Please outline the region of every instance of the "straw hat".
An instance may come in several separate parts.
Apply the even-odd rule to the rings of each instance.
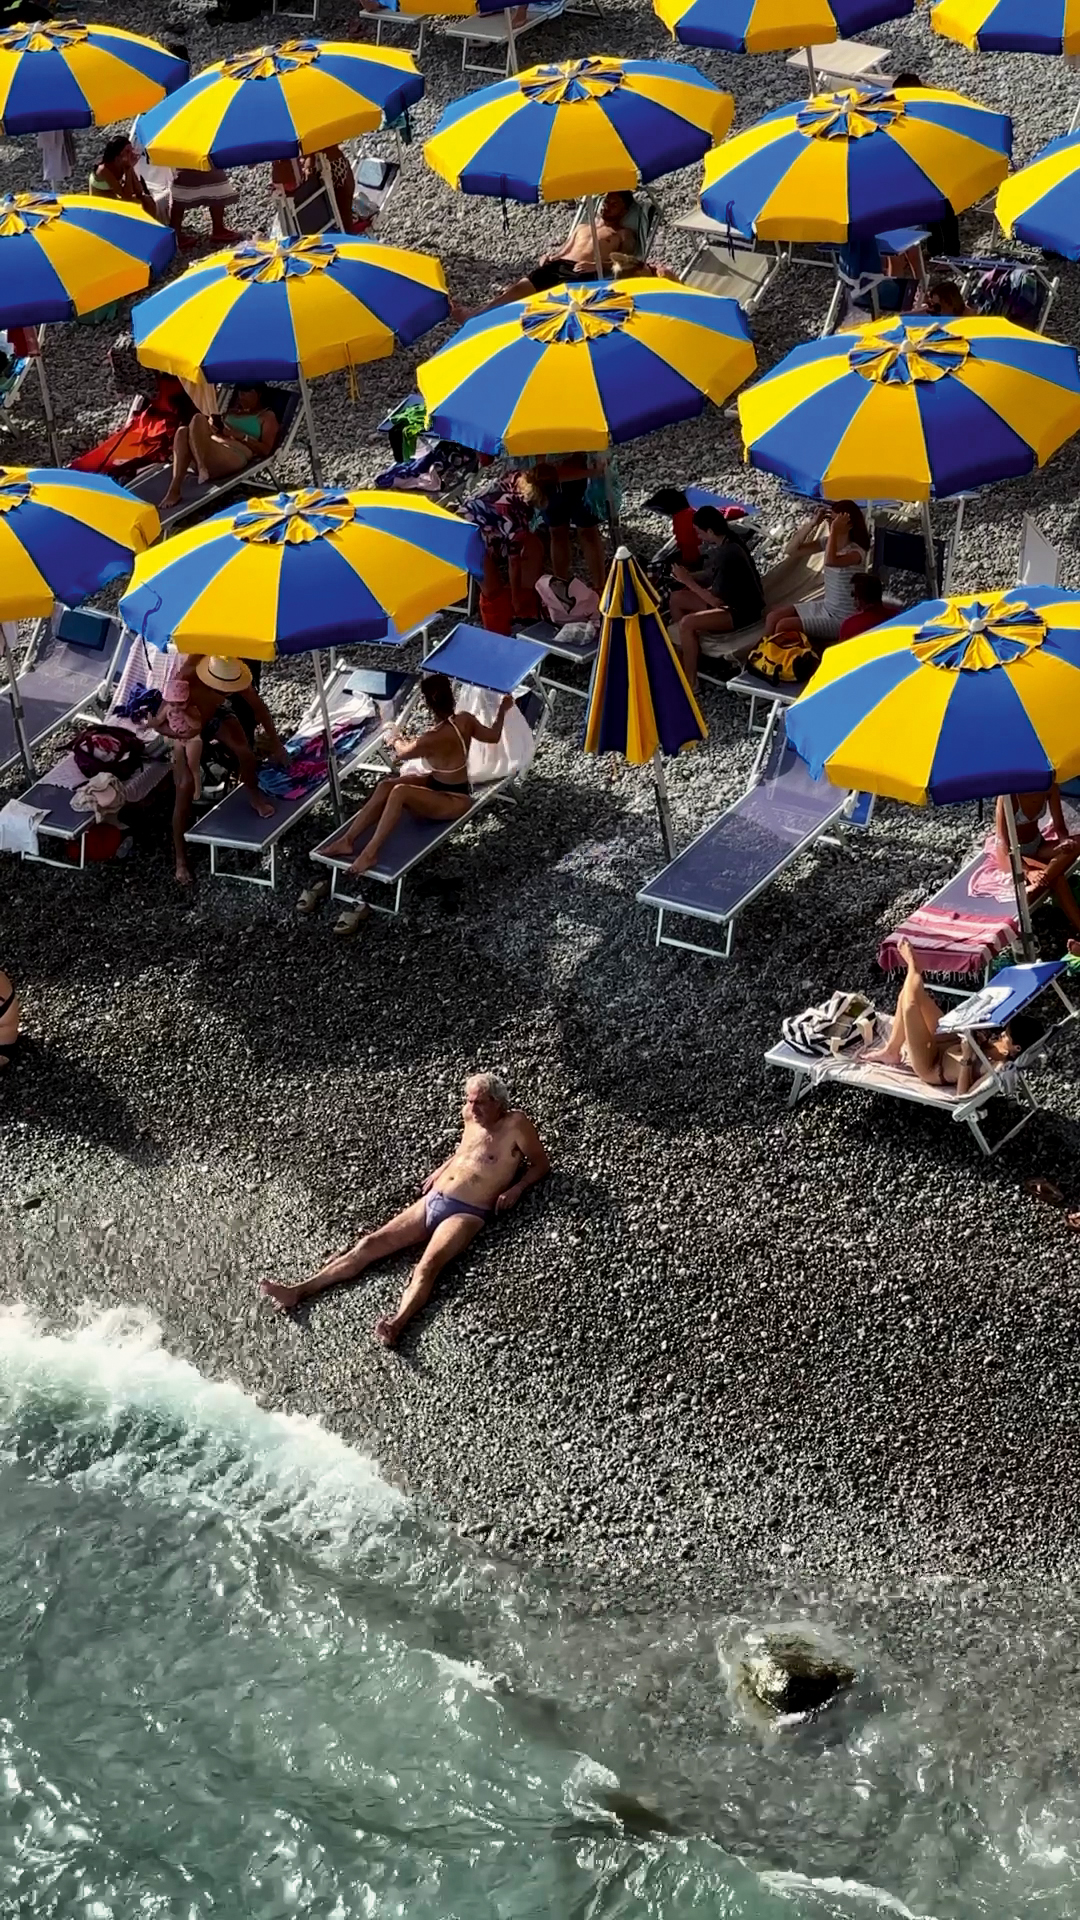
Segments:
[[[195,674],[203,683],[225,695],[242,692],[252,685],[252,674],[247,665],[240,659],[215,656],[201,658],[197,665]]]

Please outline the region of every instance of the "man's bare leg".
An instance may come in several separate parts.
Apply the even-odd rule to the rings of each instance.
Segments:
[[[463,1252],[486,1222],[472,1215],[460,1215],[443,1220],[434,1230],[393,1315],[380,1317],[375,1326],[375,1336],[385,1347],[394,1347],[409,1322],[427,1302],[442,1271],[452,1260]]]
[[[274,801],[260,789],[258,782],[258,767],[242,727],[234,716],[228,715],[219,724],[217,737],[233,754],[237,761],[240,780],[255,812],[262,818],[270,818],[276,810]]]
[[[459,325],[474,317],[497,308],[506,303],[530,298],[536,290],[530,279],[523,277],[501,288],[486,302],[468,309],[459,303],[451,302],[450,317]]]
[[[422,1243],[427,1236],[426,1201],[422,1199],[394,1217],[382,1227],[364,1235],[347,1251],[335,1256],[306,1281],[291,1285],[267,1281],[261,1282],[259,1290],[281,1309],[291,1309],[304,1299],[357,1277],[370,1265],[406,1247]]]
[[[182,743],[173,743],[172,764],[175,796],[172,823],[172,832],[176,882],[185,888],[193,886],[193,878],[188,860],[185,834],[191,823],[194,792],[194,781]]]

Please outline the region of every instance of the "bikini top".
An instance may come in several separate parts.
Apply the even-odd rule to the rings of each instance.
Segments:
[[[433,769],[433,777],[440,780],[453,774],[460,773],[465,775],[465,782],[471,793],[472,784],[469,778],[468,767],[468,749],[462,733],[453,718],[448,718],[446,722],[455,733],[462,751],[462,758],[460,764],[449,769],[443,768]]]

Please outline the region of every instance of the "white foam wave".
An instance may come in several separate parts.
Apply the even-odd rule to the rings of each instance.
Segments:
[[[792,1871],[763,1871],[758,1876],[762,1885],[781,1895],[821,1894],[828,1897],[831,1909],[835,1912],[834,1900],[839,1900],[859,1906],[872,1906],[883,1912],[896,1915],[901,1920],[935,1920],[931,1914],[916,1914],[898,1897],[883,1889],[861,1882],[834,1876],[817,1878]]]
[[[0,1309],[0,1444],[24,1444],[35,1424],[54,1416],[57,1438],[49,1458],[53,1470],[82,1474],[91,1485],[137,1484],[146,1493],[218,1509],[269,1527],[278,1527],[315,1548],[334,1553],[350,1548],[409,1507],[405,1497],[382,1478],[376,1465],[310,1417],[264,1410],[234,1383],[207,1381],[193,1365],[167,1352],[158,1323],[138,1309],[116,1309],[96,1314],[68,1333],[49,1332],[27,1308]]]

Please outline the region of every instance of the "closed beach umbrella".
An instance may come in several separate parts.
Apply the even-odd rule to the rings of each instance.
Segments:
[[[132,327],[137,354],[143,364],[185,378],[225,383],[240,380],[297,380],[301,387],[318,478],[306,379],[388,356],[399,342],[407,345],[448,316],[449,305],[442,265],[433,257],[360,239],[330,234],[244,242],[194,266],[133,310]]]
[[[1009,0],[943,0],[930,11],[933,30],[978,52],[1019,52],[1072,55],[1080,52],[1080,2],[1074,0]]]
[[[1040,466],[1080,428],[1080,375],[1076,350],[996,318],[967,317],[944,320],[907,316],[887,319],[799,347],[739,397],[738,406],[747,457],[756,466],[781,476],[799,493],[822,498],[895,499],[924,502],[1025,474]]]
[[[318,649],[400,639],[408,630],[462,596],[469,574],[482,575],[482,544],[476,527],[430,502],[382,493],[313,489],[247,500],[164,542],[137,562],[131,586],[119,605],[127,625],[162,650],[172,641],[179,651],[264,660],[311,651],[329,751],[328,766],[339,819],[341,803],[330,719]]]
[[[173,168],[225,168],[311,154],[395,120],[424,94],[424,80],[410,54],[397,50],[306,39],[258,48],[211,65],[138,121],[134,134],[153,164]]]
[[[625,546],[617,551],[601,597],[601,629],[589,693],[584,738],[586,753],[618,752],[632,765],[653,764],[661,826],[667,855],[672,858],[675,850],[662,759],[663,754],[676,754],[706,738],[707,728],[659,612],[656,594]]]
[[[729,130],[735,109],[732,98],[687,64],[594,56],[531,68],[449,105],[423,150],[428,164],[452,186],[462,191],[533,203],[575,199],[581,195],[626,190],[697,161]]]
[[[1036,247],[1044,248],[1074,260],[1080,258],[1080,134],[1071,134],[1052,141],[1036,155],[1034,159],[1003,182],[996,197],[996,214],[1004,232]]]
[[[112,26],[64,21],[20,22],[0,30],[0,130],[9,135],[111,124],[149,109],[188,78],[188,65],[153,40]]]
[[[1018,587],[1000,592],[926,601],[859,637],[828,648],[817,671],[788,715],[787,736],[817,777],[825,776],[834,784],[916,803],[944,803],[1036,791],[1080,775],[1080,595],[1054,587]],[[1022,922],[1030,930],[1022,865],[1014,840],[1013,862]]]
[[[104,476],[64,469],[0,467],[0,620],[49,616],[56,600],[74,606],[111,581],[130,572],[136,558],[157,539],[161,527],[156,509]]]
[[[900,227],[938,222],[950,209],[960,213],[997,185],[1007,174],[1012,137],[1011,119],[956,94],[930,88],[886,90],[848,87],[780,107],[726,142],[706,159],[701,205],[711,219],[764,239],[844,243],[851,237],[872,236]]]
[[[0,196],[0,328],[37,326],[72,318],[144,289],[152,277],[169,263],[177,245],[174,232],[139,208],[89,195],[55,196],[43,193],[18,193]],[[61,463],[45,369],[39,354],[37,368],[54,462]]]
[[[757,364],[743,313],[735,301],[656,278],[633,278],[578,287],[565,286],[490,310],[470,320],[441,352],[419,366],[416,379],[437,433],[483,452],[517,455],[596,451],[700,413],[707,399],[720,406]]]
[[[752,54],[829,44],[912,13],[915,0],[653,0],[655,14],[681,44]]]

